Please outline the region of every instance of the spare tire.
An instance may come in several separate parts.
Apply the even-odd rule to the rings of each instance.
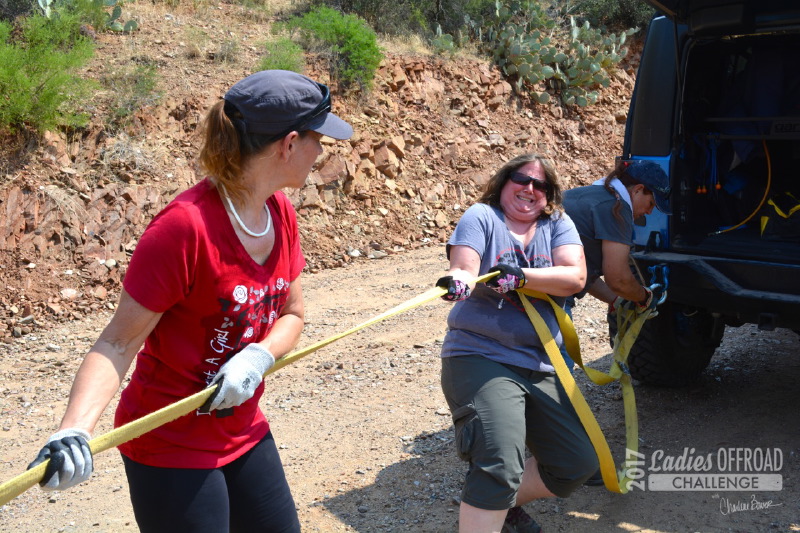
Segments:
[[[667,302],[660,306],[658,315],[645,322],[628,356],[628,364],[632,377],[646,384],[671,387],[679,387],[688,385],[696,381],[708,365],[713,354],[721,342],[724,331],[722,322],[706,312]],[[616,321],[609,319],[609,330],[612,341],[616,332]]]

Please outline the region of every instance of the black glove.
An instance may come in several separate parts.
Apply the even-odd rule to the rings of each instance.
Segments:
[[[467,283],[457,279],[455,279],[451,276],[445,276],[437,279],[436,286],[439,287],[445,288],[449,291],[441,297],[443,300],[450,301],[460,301],[464,300],[470,296],[471,291]]]
[[[64,490],[84,481],[90,477],[93,469],[93,458],[88,442],[91,434],[81,429],[70,428],[58,432],[51,436],[34,461],[29,464],[28,470],[48,459],[49,461],[39,485],[45,490]]]
[[[502,294],[522,288],[526,282],[525,274],[522,269],[517,266],[503,263],[500,263],[489,269],[488,273],[499,272],[500,274],[486,281],[486,285],[497,292]]]

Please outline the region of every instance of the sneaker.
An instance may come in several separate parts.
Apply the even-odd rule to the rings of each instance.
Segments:
[[[542,530],[538,523],[520,507],[513,507],[508,511],[501,533],[541,533]]]

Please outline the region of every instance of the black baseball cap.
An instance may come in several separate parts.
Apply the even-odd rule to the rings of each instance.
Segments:
[[[626,173],[637,182],[643,185],[652,192],[655,200],[656,206],[660,211],[666,214],[671,214],[669,202],[669,197],[671,190],[669,182],[669,178],[660,165],[652,161],[640,160],[625,161],[625,167],[624,172]]]
[[[224,96],[227,105],[232,105],[240,114],[248,133],[273,136],[278,139],[293,131],[311,130],[335,139],[343,140],[352,137],[353,130],[350,124],[330,112],[331,106],[330,93],[328,87],[298,73],[284,70],[264,70],[251,75],[234,84]]]

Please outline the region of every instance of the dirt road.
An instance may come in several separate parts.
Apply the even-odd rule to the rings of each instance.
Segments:
[[[349,531],[446,532],[456,530],[458,496],[465,469],[452,450],[452,423],[438,384],[438,354],[449,304],[437,300],[338,341],[270,376],[262,405],[270,419],[305,531]],[[730,331],[701,383],[686,390],[636,388],[644,482],[654,473],[678,473],[683,454],[713,462],[712,473],[745,474],[732,470],[736,463],[720,464],[720,459],[758,449],[782,460],[771,472],[763,463],[755,478],[778,474],[783,490],[635,490],[624,496],[585,486],[570,498],[538,502],[526,506],[548,532],[721,532],[800,531],[800,417],[795,402],[800,380],[799,337],[786,331],[766,333],[745,327]],[[0,349],[0,480],[6,481],[22,471],[58,423],[73,375],[82,356],[109,317],[101,313],[91,319],[37,332]],[[300,346],[307,346],[353,326],[428,289],[446,267],[443,246],[435,245],[304,277],[308,324]],[[96,456],[96,470],[91,481],[65,493],[46,493],[35,487],[0,509],[0,532],[136,532],[121,462],[115,450]],[[625,454],[621,394],[616,386],[597,387],[578,377],[618,460]],[[585,359],[598,368],[608,369],[609,355],[602,307],[588,300],[576,308],[575,317]],[[110,430],[111,407],[98,427],[97,434]]]

